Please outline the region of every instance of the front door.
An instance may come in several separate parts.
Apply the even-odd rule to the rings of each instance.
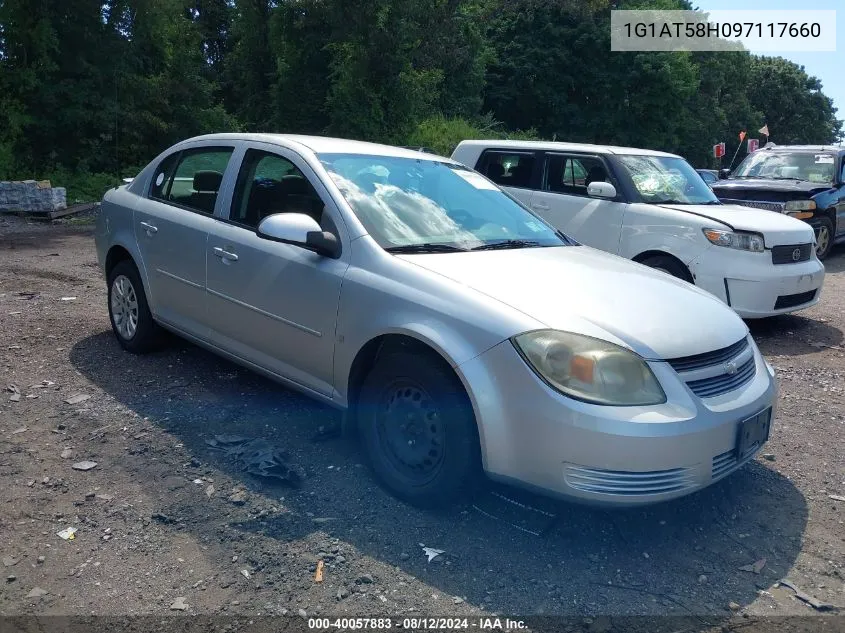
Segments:
[[[195,336],[206,338],[204,326],[206,273],[205,251],[208,232],[216,223],[212,216],[217,202],[219,188],[233,151],[232,147],[214,147],[189,148],[164,158],[154,174],[149,196],[142,199],[135,209],[135,234],[149,286],[148,302],[157,319]]]
[[[531,199],[531,209],[554,226],[584,244],[614,254],[618,253],[623,217],[627,204],[619,198],[615,200],[592,198],[587,193],[588,184],[598,181],[609,182],[619,188],[602,159],[597,156],[557,154],[550,153],[545,155],[545,165],[541,190],[537,191]]]
[[[328,195],[323,189],[322,198],[305,172],[316,182],[314,174],[295,154],[276,148],[266,150],[253,148],[246,151],[236,182],[228,222],[218,221],[210,233],[206,253],[208,277],[208,320],[213,343],[244,359],[324,395],[332,396],[334,342],[340,289],[348,264],[347,253],[337,260],[324,257],[298,247],[262,239],[255,231],[263,217],[277,213],[308,213],[329,230],[338,231],[329,211],[324,209]]]

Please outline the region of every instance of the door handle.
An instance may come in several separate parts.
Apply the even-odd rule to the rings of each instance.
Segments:
[[[147,233],[149,235],[151,235],[157,233],[158,229],[157,227],[149,223],[145,222],[141,222],[140,224],[144,229]]]
[[[550,209],[550,206],[546,204],[542,203],[532,203],[532,208],[545,211]]]
[[[227,251],[221,247],[214,247],[213,251],[215,255],[225,261],[238,261],[238,255],[234,253]]]

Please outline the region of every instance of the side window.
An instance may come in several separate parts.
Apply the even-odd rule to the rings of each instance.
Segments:
[[[246,152],[237,180],[229,219],[239,224],[255,229],[262,219],[270,215],[281,213],[303,213],[309,215],[322,225],[324,204],[306,177],[291,161],[278,155],[258,150],[251,149]]]
[[[150,197],[158,199],[165,199],[170,186],[175,169],[182,152],[177,152],[165,158],[159,165],[153,177],[153,181],[150,191]]]
[[[186,150],[173,157],[169,157],[163,161],[154,178],[151,196],[167,202],[171,202],[198,212],[209,214],[213,214],[222,179],[234,148],[215,147]],[[173,159],[174,168],[167,162]]]
[[[484,166],[483,173],[492,181],[502,186],[513,187],[529,188],[535,160],[535,155],[531,153],[487,151],[481,161]]]
[[[547,156],[544,189],[552,192],[587,196],[587,186],[593,182],[611,182],[611,179],[602,161],[596,157],[580,156],[569,156],[553,154]]]

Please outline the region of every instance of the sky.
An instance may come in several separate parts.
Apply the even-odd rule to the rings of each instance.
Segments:
[[[845,119],[845,76],[841,70],[845,59],[845,2],[839,0],[694,0],[695,6],[703,11],[722,10],[799,10],[837,10],[836,18],[837,52],[801,52],[765,53],[769,55],[783,57],[804,67],[807,74],[818,78],[822,83],[822,92],[833,99],[834,105],[838,110],[836,118]]]

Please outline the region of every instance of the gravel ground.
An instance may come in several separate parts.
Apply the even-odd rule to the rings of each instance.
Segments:
[[[595,629],[603,616],[672,614],[716,618],[821,614],[777,582],[784,579],[823,603],[845,608],[845,499],[845,438],[845,343],[845,253],[841,248],[830,260],[822,303],[800,314],[750,323],[755,338],[778,373],[782,390],[777,419],[764,455],[715,486],[681,500],[644,509],[616,511],[590,509],[492,486],[473,504],[438,514],[412,509],[376,487],[352,440],[314,441],[316,429],[338,420],[338,413],[175,338],[160,353],[138,358],[121,351],[108,326],[105,285],[97,267],[91,229],[85,220],[44,225],[0,217],[0,389],[16,384],[21,394],[0,393],[0,547],[6,579],[0,581],[0,615],[279,614],[337,615],[558,614],[577,616]],[[299,488],[249,475],[206,442],[222,432],[266,439],[283,449],[306,477]],[[421,544],[447,552],[428,563]],[[56,533],[71,526],[78,530],[73,540],[63,540]],[[317,561],[323,561],[323,582],[314,582]],[[72,466],[85,460],[98,464],[86,472]],[[758,562],[758,573],[741,569]]]

